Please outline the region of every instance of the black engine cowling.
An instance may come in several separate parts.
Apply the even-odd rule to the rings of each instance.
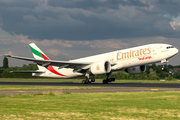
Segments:
[[[124,71],[128,72],[130,74],[140,74],[145,72],[146,70],[146,66],[144,65],[140,66],[139,66],[128,68]]]

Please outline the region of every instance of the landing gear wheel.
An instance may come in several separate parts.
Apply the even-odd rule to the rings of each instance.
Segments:
[[[87,80],[82,80],[83,85],[84,84],[88,84],[95,81],[95,79],[85,79]]]
[[[106,79],[102,81],[104,85],[105,84],[108,84],[108,82],[114,82],[115,80],[115,78],[108,78],[110,79]]]
[[[108,84],[108,81],[107,80],[103,80],[103,84]]]
[[[89,82],[88,78],[87,80],[85,80],[86,83],[84,84],[88,84]]]
[[[85,84],[86,84],[86,80],[82,80],[82,83]]]
[[[109,82],[114,82],[115,80],[115,78],[109,78]]]
[[[82,80],[82,83],[85,84],[92,83],[88,81],[90,80]]]
[[[95,82],[95,79],[91,79],[91,82]]]
[[[166,69],[166,67],[164,65],[162,68],[162,71],[165,71]]]
[[[88,79],[88,83],[91,83],[92,81],[92,79]]]

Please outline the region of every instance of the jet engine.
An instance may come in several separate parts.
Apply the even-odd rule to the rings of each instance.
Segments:
[[[92,64],[90,69],[91,73],[95,75],[100,74],[105,74],[110,72],[111,70],[111,64],[107,61],[99,61],[101,62],[96,62]]]
[[[145,72],[146,70],[146,66],[144,65],[140,66],[139,66],[128,68],[124,71],[128,72],[130,74],[140,74]]]

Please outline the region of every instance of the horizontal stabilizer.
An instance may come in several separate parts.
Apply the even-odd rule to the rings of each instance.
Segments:
[[[46,71],[10,71],[10,73],[44,73]]]

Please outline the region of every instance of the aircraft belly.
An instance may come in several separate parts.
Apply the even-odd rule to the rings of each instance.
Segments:
[[[73,69],[67,68],[62,68],[64,69],[59,69],[58,72],[63,74],[65,76],[60,76],[58,77],[65,78],[70,78],[84,75],[82,73],[74,72],[73,73]]]
[[[48,70],[44,73],[38,74],[40,73],[36,74],[38,73],[33,74],[33,76],[46,77],[59,78],[63,78],[61,79],[66,78],[71,78],[79,76],[82,76],[84,74],[80,73],[76,73],[78,72],[74,73],[73,70],[74,69],[66,68],[58,69],[58,67],[53,67],[54,69],[54,71],[50,71]]]

